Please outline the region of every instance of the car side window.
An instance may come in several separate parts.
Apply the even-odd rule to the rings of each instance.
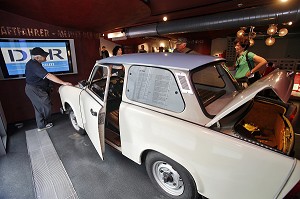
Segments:
[[[184,102],[174,76],[171,71],[165,69],[143,66],[134,65],[129,68],[128,74],[128,78],[126,88],[126,95],[128,99],[145,104],[160,108],[174,112],[181,112],[184,110],[185,106]]]

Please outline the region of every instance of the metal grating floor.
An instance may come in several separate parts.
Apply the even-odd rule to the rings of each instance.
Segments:
[[[78,197],[66,171],[50,139],[46,130],[39,132],[35,129],[26,131],[26,135],[27,147],[31,162],[32,169],[33,173],[33,179],[35,190],[36,198],[41,199],[78,199]]]

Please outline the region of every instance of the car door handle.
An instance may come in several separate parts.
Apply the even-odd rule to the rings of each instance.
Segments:
[[[97,112],[93,111],[93,109],[90,109],[90,111],[93,116],[97,116]]]

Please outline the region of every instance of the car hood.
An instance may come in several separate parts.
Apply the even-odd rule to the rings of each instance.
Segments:
[[[289,100],[293,86],[294,73],[293,72],[289,72],[282,70],[277,69],[273,71],[273,72],[266,76],[260,79],[251,85],[234,96],[232,101],[225,106],[212,120],[205,125],[205,126],[209,127],[211,126],[224,117],[252,99],[261,91],[265,89],[271,88],[282,101],[286,103]]]

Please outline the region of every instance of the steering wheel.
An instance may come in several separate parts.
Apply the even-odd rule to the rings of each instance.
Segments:
[[[119,77],[115,82],[113,81],[110,82],[109,89],[109,95],[114,98],[121,98],[122,94],[123,86],[123,78],[121,78]]]
[[[96,84],[92,84],[91,89],[103,99],[104,97],[104,92],[105,92],[103,88]]]

